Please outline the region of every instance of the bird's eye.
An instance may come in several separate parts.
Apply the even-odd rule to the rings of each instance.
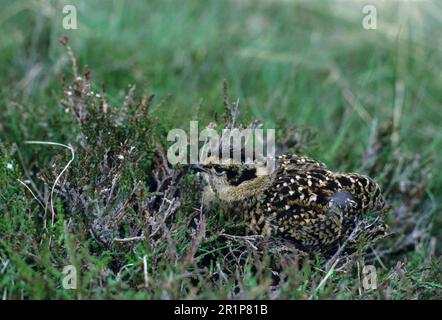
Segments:
[[[214,171],[218,174],[221,174],[225,171],[223,167],[219,165],[214,165],[213,167]]]

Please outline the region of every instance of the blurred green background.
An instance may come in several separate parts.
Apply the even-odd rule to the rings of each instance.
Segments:
[[[0,26],[1,77],[2,89],[12,91],[17,95],[24,93],[28,96],[28,110],[37,109],[39,100],[55,109],[59,108],[56,99],[46,99],[59,83],[62,71],[69,70],[67,57],[58,41],[59,36],[67,35],[80,65],[88,65],[97,84],[105,83],[109,91],[116,97],[130,84],[137,84],[140,89],[146,82],[161,98],[171,93],[174,99],[173,108],[165,116],[184,123],[197,112],[194,106],[203,98],[201,113],[209,113],[220,106],[222,79],[229,80],[232,97],[239,97],[242,108],[253,117],[263,119],[269,126],[276,125],[276,118],[287,117],[290,122],[318,129],[325,145],[334,147],[340,132],[348,137],[358,153],[367,138],[371,119],[390,119],[396,110],[401,133],[411,148],[429,147],[436,151],[440,149],[441,133],[439,129],[441,121],[440,103],[442,97],[440,69],[441,63],[441,4],[437,1],[370,1],[377,7],[378,21],[377,30],[365,30],[362,26],[364,1],[126,1],[1,1]],[[62,25],[62,7],[65,2],[77,7],[78,30],[63,30]]]
[[[28,139],[68,143],[74,140],[70,128],[63,125],[66,115],[60,103],[64,75],[72,73],[69,58],[57,39],[66,34],[81,68],[87,64],[98,92],[104,84],[111,105],[119,105],[127,93],[128,85],[135,84],[140,91],[147,86],[161,99],[172,96],[168,105],[153,112],[169,127],[180,127],[187,130],[191,119],[209,121],[223,112],[222,81],[228,79],[231,99],[240,99],[240,110],[245,119],[260,119],[269,127],[279,129],[284,125],[309,128],[317,132],[318,147],[311,150],[309,155],[325,162],[333,169],[359,170],[374,124],[380,127],[391,124],[393,145],[401,143],[401,152],[404,156],[417,154],[430,155],[434,158],[433,172],[428,189],[437,205],[433,233],[439,239],[441,234],[440,211],[442,176],[439,172],[442,156],[442,36],[442,1],[285,1],[281,0],[195,1],[118,1],[10,1],[0,0],[0,139],[3,144],[21,143]],[[62,26],[64,4],[72,4],[77,8],[78,30],[65,30]],[[368,3],[377,8],[377,29],[368,31],[362,27],[363,8]],[[32,150],[23,150],[23,158],[32,160]]]

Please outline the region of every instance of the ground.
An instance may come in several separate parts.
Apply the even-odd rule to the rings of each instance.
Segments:
[[[363,29],[363,4],[359,2],[293,1],[73,1],[77,10],[78,30],[63,29],[62,1],[2,1],[0,17],[0,109],[0,295],[5,299],[215,298],[344,299],[431,299],[442,298],[441,225],[442,176],[438,173],[442,157],[441,104],[442,99],[440,19],[442,8],[438,2],[374,1],[378,16],[376,29]],[[386,219],[395,235],[376,244],[367,254],[351,256],[345,264],[306,258],[289,252],[274,253],[256,239],[241,237],[242,227],[226,212],[200,211],[198,180],[181,168],[171,168],[163,160],[167,131],[173,128],[188,130],[190,120],[222,123],[225,110],[224,78],[228,84],[229,101],[239,101],[241,121],[261,120],[267,128],[277,128],[277,141],[286,148],[320,160],[336,171],[366,172],[381,184],[391,208]],[[65,289],[63,279],[71,274],[65,266],[74,266],[77,271],[76,289]],[[376,287],[363,286],[366,265],[376,268]],[[72,155],[68,148],[46,144],[25,144],[29,140],[61,143],[73,147],[74,160],[59,177]],[[178,190],[169,190],[170,181],[177,182]],[[71,48],[78,67],[72,66]]]

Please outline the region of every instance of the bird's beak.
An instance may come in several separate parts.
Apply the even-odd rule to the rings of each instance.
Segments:
[[[198,172],[202,172],[209,173],[209,171],[205,168],[198,164],[192,164],[190,168],[192,170]]]

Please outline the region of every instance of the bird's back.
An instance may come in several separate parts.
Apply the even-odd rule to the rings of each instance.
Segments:
[[[308,251],[324,251],[344,239],[351,231],[359,217],[368,210],[379,210],[383,208],[384,202],[378,185],[369,177],[355,173],[347,174],[334,173],[326,169],[325,165],[307,157],[283,156],[278,159],[279,166],[272,184],[260,198],[250,216],[252,229],[257,232],[268,235],[282,237],[293,242],[301,249]]]

